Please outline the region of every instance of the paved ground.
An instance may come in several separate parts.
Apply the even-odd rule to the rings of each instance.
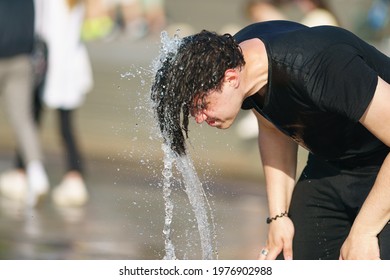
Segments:
[[[161,259],[164,255],[164,240],[162,232],[164,220],[164,203],[161,189],[158,185],[158,177],[143,169],[126,165],[119,166],[100,161],[89,161],[90,173],[88,181],[91,197],[89,204],[83,208],[71,209],[57,208],[51,201],[49,197],[37,208],[32,211],[4,199],[0,199],[0,259]],[[216,236],[215,240],[220,259],[249,259],[255,257],[257,248],[262,241],[265,227],[264,198],[260,188],[255,188],[252,183],[214,181],[205,184],[211,206]],[[181,187],[175,187],[173,198],[175,206],[173,224],[173,238],[178,258],[196,259],[201,258],[198,233],[191,208]],[[59,177],[57,159],[51,158],[48,170],[52,178]],[[0,166],[2,170],[9,165],[10,155],[2,154]]]

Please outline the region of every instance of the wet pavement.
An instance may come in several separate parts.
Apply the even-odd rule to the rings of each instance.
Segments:
[[[91,196],[90,201],[84,208],[60,208],[55,206],[49,197],[35,209],[31,210],[2,198],[0,202],[0,259],[7,259],[162,259],[164,255],[164,240],[162,232],[164,221],[164,203],[161,189],[158,185],[158,178],[143,170],[142,166],[138,167],[123,166],[125,172],[120,172],[118,165],[100,161],[89,161],[90,174],[87,181]],[[218,182],[206,182],[205,187],[214,222],[215,241],[219,259],[248,259],[255,258],[257,250],[263,241],[265,225],[265,200],[260,188],[255,188],[252,183],[235,182],[231,180],[223,183],[220,179]],[[176,186],[173,193],[174,213],[172,229],[176,255],[180,259],[201,259],[199,238],[193,213],[184,192],[180,186]],[[57,159],[51,158],[48,170],[51,178],[59,177]],[[11,157],[2,154],[0,165],[2,169],[9,164]]]

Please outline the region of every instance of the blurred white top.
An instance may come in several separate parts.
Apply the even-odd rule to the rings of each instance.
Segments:
[[[337,26],[338,24],[336,18],[329,12],[323,9],[314,9],[314,10],[306,14],[304,18],[301,21],[301,23],[307,26],[311,27],[315,26],[326,25]]]
[[[80,106],[83,102],[86,94],[92,89],[93,83],[91,64],[85,45],[81,42],[80,35],[82,26],[84,19],[85,8],[82,2],[78,4],[72,9],[69,8],[65,0],[35,0],[36,20],[36,31],[47,43],[49,52],[48,59],[48,67],[45,86],[43,96],[44,103],[49,107],[53,108],[72,109]]]

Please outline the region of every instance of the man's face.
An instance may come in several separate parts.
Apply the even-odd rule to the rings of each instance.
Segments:
[[[226,129],[230,127],[234,121],[237,115],[241,108],[242,100],[233,87],[229,86],[229,85],[226,81],[222,87],[222,91],[213,90],[205,94],[203,98],[195,98],[193,105],[193,109],[191,112],[191,114],[195,119],[198,124],[205,122],[210,126],[222,129]]]

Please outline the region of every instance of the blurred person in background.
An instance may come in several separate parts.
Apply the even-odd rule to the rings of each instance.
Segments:
[[[160,33],[166,26],[167,22],[165,8],[165,0],[142,0],[143,4],[145,17],[147,22],[149,34],[154,35],[160,35]]]
[[[37,129],[33,119],[32,109],[33,91],[33,71],[32,64],[30,59],[34,43],[34,5],[33,0],[14,0],[12,1],[0,1],[0,89],[4,99],[5,108],[12,127],[16,137],[18,147],[20,147],[21,155],[26,165],[26,174],[18,172],[12,172],[4,174],[0,177],[0,191],[3,196],[14,200],[25,201],[32,206],[36,204],[39,198],[47,193],[49,188],[49,184],[47,175],[43,165],[43,158]],[[20,176],[24,177],[20,180]]]
[[[298,8],[303,12],[303,16],[299,22],[310,27],[323,25],[340,26],[339,20],[337,18],[335,14],[330,7],[327,0],[292,0],[297,4]]]
[[[372,2],[367,15],[366,24],[368,28],[368,33],[370,33],[365,35],[371,40],[377,41],[382,47],[389,56],[390,52],[390,0],[376,0]]]
[[[91,90],[93,84],[91,67],[87,51],[80,39],[80,33],[84,18],[85,7],[83,0],[36,0],[35,5],[37,17],[36,24],[36,34],[46,43],[48,50],[46,75],[42,85],[38,85],[36,92],[35,113],[36,122],[40,121],[44,105],[58,112],[60,132],[65,152],[67,169],[60,184],[54,188],[52,195],[54,202],[60,206],[82,206],[88,201],[88,194],[84,178],[84,170],[83,161],[75,135],[73,120],[75,110],[83,103],[85,94]],[[9,177],[8,181],[14,180],[20,182],[25,181],[23,172],[24,166],[23,161],[17,161],[17,170],[3,174],[4,179]]]
[[[93,84],[92,70],[87,50],[81,39],[81,31],[85,16],[85,2],[81,0],[37,0],[37,11],[41,3],[43,12],[42,17],[42,30],[38,31],[46,42],[48,47],[48,65],[42,98],[45,105],[52,109],[56,109],[58,113],[60,132],[63,142],[67,164],[67,169],[60,184],[53,191],[53,199],[56,204],[62,206],[79,206],[85,204],[89,198],[84,178],[84,166],[83,161],[75,134],[74,125],[74,114],[84,101],[86,94],[91,91]]]
[[[159,35],[166,25],[165,5],[164,0],[86,0],[87,4],[87,16],[83,27],[82,34],[83,39],[88,40],[97,40],[95,39],[112,40],[119,36],[124,35],[129,38],[136,40],[143,38],[149,35]]]
[[[115,22],[112,17],[112,13],[106,4],[106,0],[85,0],[86,9],[85,18],[82,29],[81,35],[83,40],[90,41],[104,39],[111,36],[114,31],[116,27]]]
[[[260,22],[272,20],[283,20],[287,19],[283,12],[279,9],[277,1],[269,0],[249,0],[245,5],[245,13],[250,22],[254,23],[256,22]]]
[[[367,16],[367,20],[369,25],[372,29],[373,30],[381,30],[385,28],[389,23],[390,19],[389,13],[390,7],[390,0],[374,0],[371,5]]]
[[[110,10],[112,14],[111,16],[120,32],[125,33],[129,37],[136,40],[142,38],[146,36],[148,32],[148,26],[147,21],[144,15],[143,2],[140,0],[105,0],[104,2],[106,7]]]
[[[166,25],[165,5],[164,0],[105,0],[107,6],[116,7],[116,15],[115,15],[117,23],[121,28],[130,38],[139,39],[149,35],[159,35],[160,33]]]

